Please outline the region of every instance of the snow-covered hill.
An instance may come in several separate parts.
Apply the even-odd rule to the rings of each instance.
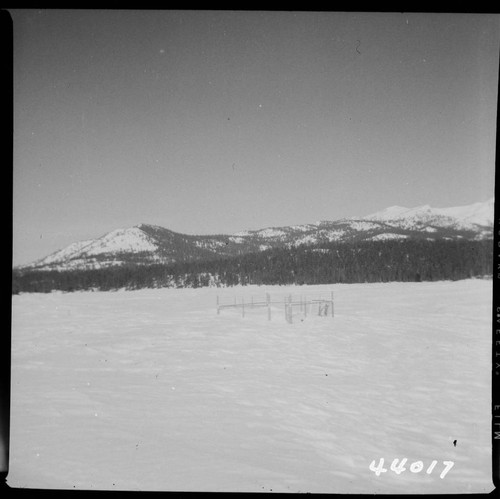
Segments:
[[[493,225],[494,207],[494,199],[492,198],[485,202],[480,202],[464,206],[445,208],[433,208],[428,205],[425,205],[414,208],[407,208],[399,206],[393,206],[367,216],[362,219],[381,221],[401,227],[409,227],[418,228],[423,225],[434,225],[444,227],[456,227],[456,228],[477,230],[477,227],[483,227],[488,228]]]
[[[232,256],[261,251],[272,248],[289,247],[334,241],[345,242],[367,240],[388,240],[414,238],[436,239],[489,239],[493,237],[494,198],[487,201],[459,207],[435,208],[425,205],[414,208],[394,206],[360,218],[349,218],[333,221],[320,221],[316,223],[242,231],[231,235],[190,235],[177,233],[159,226],[143,224],[134,227],[114,230],[97,239],[78,242],[19,269],[55,270],[100,268],[130,263],[135,264],[170,263]]]
[[[154,260],[154,255],[159,249],[158,245],[154,240],[138,227],[123,229],[117,229],[108,233],[102,237],[94,240],[88,240],[74,243],[65,248],[54,253],[32,264],[32,266],[40,267],[44,268],[64,264],[70,268],[77,268],[95,266],[99,266],[98,257],[104,255],[115,255],[108,264],[118,264],[122,263],[119,255],[123,254],[127,255],[140,253]],[[100,265],[104,264],[101,260]],[[126,256],[123,261],[127,260]]]

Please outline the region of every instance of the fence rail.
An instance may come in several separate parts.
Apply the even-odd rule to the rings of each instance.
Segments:
[[[239,302],[234,297],[234,303],[221,303],[218,294],[216,307],[218,315],[223,309],[241,309],[242,317],[245,317],[245,310],[262,307],[267,309],[268,320],[272,319],[272,306],[284,307],[285,318],[289,323],[293,322],[294,313],[305,316],[314,314],[314,310],[317,309],[317,316],[329,316],[334,317],[334,295],[332,290],[329,298],[308,298],[301,295],[299,299],[293,299],[291,294],[285,296],[280,300],[272,300],[270,294],[266,292],[266,300],[254,301],[253,296],[248,302],[243,298]]]

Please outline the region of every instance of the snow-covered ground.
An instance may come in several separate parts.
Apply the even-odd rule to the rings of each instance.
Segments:
[[[326,286],[166,289],[136,291],[24,294],[13,297],[11,442],[8,484],[13,487],[99,489],[348,493],[479,493],[491,491],[491,280],[469,280],[456,282],[359,284]],[[285,321],[283,307],[274,304],[270,322],[265,308],[241,311],[227,308],[216,314],[216,295],[225,303],[245,298],[282,300],[287,294],[328,297],[334,290],[336,316],[296,315],[292,324]],[[398,473],[390,469],[393,460],[407,458],[406,470]],[[376,476],[375,470],[383,457],[385,471]]]

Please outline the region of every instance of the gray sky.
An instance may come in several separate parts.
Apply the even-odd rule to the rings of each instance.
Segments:
[[[500,19],[498,15],[461,14],[289,12],[12,10],[14,29],[14,264],[27,263],[78,240],[97,237],[116,228],[150,222],[183,233],[211,234],[361,216],[395,204],[411,207],[424,204],[440,207],[468,204],[493,197]]]

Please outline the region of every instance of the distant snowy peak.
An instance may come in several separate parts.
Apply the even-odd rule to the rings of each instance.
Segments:
[[[158,250],[158,246],[150,236],[137,226],[132,228],[118,229],[112,231],[97,239],[82,241],[70,244],[69,246],[35,262],[32,266],[40,267],[49,266],[54,266],[72,261],[74,266],[78,266],[75,262],[81,262],[85,260],[94,261],[93,257],[104,255],[115,255],[123,253],[154,253]]]
[[[127,252],[134,253],[148,252],[151,253],[157,250],[158,246],[151,237],[144,232],[140,227],[134,227],[130,228],[113,230],[95,241],[89,247],[85,248],[85,252],[89,255],[95,255],[105,253]]]
[[[427,213],[430,209],[430,205],[425,205],[420,207],[414,208],[408,208],[400,206],[395,205],[375,213],[362,217],[360,218],[367,220],[373,220],[384,221],[397,220],[411,216],[413,216],[417,213]]]
[[[437,209],[435,210],[445,216],[456,218],[465,222],[483,226],[493,226],[494,210],[494,198],[492,198],[485,202],[480,202],[469,205],[452,208],[445,208]]]
[[[487,201],[464,206],[445,208],[433,208],[427,204],[413,208],[409,208],[398,206],[393,206],[361,218],[365,220],[374,220],[384,222],[396,222],[406,221],[407,223],[435,223],[440,226],[453,225],[453,224],[464,227],[468,227],[472,225],[476,225],[488,227],[493,225],[494,207],[494,198]]]
[[[86,240],[77,242],[71,244],[65,248],[57,251],[53,253],[48,256],[36,261],[30,265],[37,266],[50,265],[55,263],[64,261],[69,260],[80,254],[86,247],[92,244],[95,240]]]

